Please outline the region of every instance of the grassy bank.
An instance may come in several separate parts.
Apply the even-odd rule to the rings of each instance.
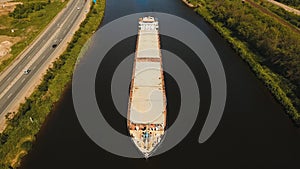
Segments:
[[[298,91],[297,85],[299,82],[299,65],[295,63],[299,62],[297,53],[292,53],[298,50],[297,45],[298,39],[294,39],[295,34],[285,28],[273,19],[263,14],[240,1],[223,1],[196,0],[200,7],[195,10],[199,14],[208,22],[230,43],[232,47],[249,65],[255,73],[258,78],[261,79],[274,96],[284,107],[288,115],[292,118],[294,122],[299,124],[300,120],[299,109],[299,99],[296,92]],[[284,39],[292,37],[284,42],[277,40],[280,38]],[[288,70],[291,76],[285,76],[285,70]],[[289,43],[290,46],[284,46],[279,43]],[[289,57],[289,64],[281,60],[287,59]],[[266,32],[261,32],[260,26]],[[277,32],[277,29],[281,29],[282,32]],[[273,35],[278,39],[272,39]],[[227,11],[226,6],[231,9]],[[290,63],[293,66],[289,66]]]
[[[0,18],[0,35],[6,35],[12,37],[18,37],[22,39],[11,47],[11,55],[0,63],[0,72],[4,70],[36,37],[40,34],[53,19],[65,6],[69,0],[63,2],[60,0],[52,0],[51,2],[47,0],[30,0],[32,1],[24,0],[19,0],[16,2],[22,2],[24,5],[17,5],[14,11],[6,15],[2,15]],[[14,32],[11,31],[13,28]]]
[[[18,167],[23,156],[27,154],[31,147],[35,139],[35,137],[50,111],[52,110],[54,105],[60,98],[66,86],[71,80],[74,67],[78,56],[83,46],[92,35],[94,31],[96,31],[101,21],[104,14],[105,0],[99,0],[96,4],[91,6],[91,9],[86,18],[82,23],[79,30],[75,34],[72,40],[69,44],[65,52],[61,55],[59,59],[54,62],[53,67],[48,70],[42,82],[29,98],[27,98],[25,103],[20,106],[19,110],[15,114],[14,118],[8,120],[8,125],[4,132],[0,136],[0,169],[6,169]]]

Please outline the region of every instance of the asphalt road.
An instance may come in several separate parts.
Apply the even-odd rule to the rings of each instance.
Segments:
[[[20,99],[16,98],[18,94],[24,90],[24,86],[32,80],[38,75],[38,71],[55,51],[59,49],[62,41],[71,33],[70,31],[72,27],[76,26],[75,24],[80,14],[84,12],[84,6],[86,2],[82,0],[71,0],[67,5],[65,10],[54,20],[36,41],[31,47],[27,48],[27,51],[23,52],[23,56],[21,56],[17,64],[14,64],[4,72],[0,75],[0,114],[7,113],[6,110],[10,105],[14,99]],[[28,68],[31,71],[27,74],[24,74],[23,71]],[[57,43],[57,47],[53,48],[52,45]],[[79,7],[79,9],[76,8]]]

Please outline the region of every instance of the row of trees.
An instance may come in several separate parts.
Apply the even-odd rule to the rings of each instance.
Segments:
[[[29,14],[39,10],[44,9],[45,6],[51,2],[49,0],[47,4],[47,2],[36,2],[20,4],[16,5],[16,7],[13,12],[9,13],[9,16],[14,18],[17,19],[27,18]]]

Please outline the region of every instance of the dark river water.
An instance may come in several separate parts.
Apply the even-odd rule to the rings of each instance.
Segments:
[[[226,73],[227,83],[227,100],[223,117],[216,131],[209,140],[201,144],[197,141],[205,120],[210,104],[210,86],[207,74],[201,62],[193,59],[193,52],[185,49],[185,45],[167,36],[161,36],[161,44],[163,49],[168,50],[176,54],[189,65],[198,82],[201,99],[200,107],[201,115],[199,115],[195,124],[185,139],[172,149],[163,154],[151,158],[147,160],[126,158],[114,155],[100,148],[85,134],[78,121],[73,106],[71,84],[66,90],[61,101],[57,104],[55,109],[49,116],[41,130],[31,152],[22,160],[21,169],[63,169],[68,168],[72,169],[99,168],[141,168],[145,169],[162,168],[202,168],[217,169],[221,168],[242,169],[292,169],[299,168],[300,150],[300,130],[296,128],[285,114],[283,109],[273,98],[270,93],[255,76],[248,67],[219,34],[192,10],[187,7],[179,0],[107,0],[107,3],[103,25],[122,16],[138,12],[164,12],[179,16],[193,23],[202,30],[211,41],[219,53]],[[110,90],[105,84],[110,84],[111,75],[119,62],[135,50],[136,36],[124,40],[118,44],[107,54],[109,59],[104,69],[107,76],[103,77],[99,72],[96,80],[97,88],[98,104],[104,105],[108,110],[112,110],[111,100],[103,99]],[[169,126],[175,120],[180,106],[180,94],[175,79],[166,73],[165,77],[168,102],[168,118]],[[116,113],[106,113],[104,115],[107,121],[117,130],[126,134],[126,120]]]

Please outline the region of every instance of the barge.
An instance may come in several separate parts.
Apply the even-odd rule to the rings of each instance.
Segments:
[[[164,78],[162,63],[162,58],[160,48],[159,27],[157,19],[151,16],[147,16],[139,19],[139,25],[135,56],[131,81],[127,117],[127,126],[133,142],[146,159],[153,153],[162,141],[165,134],[167,113],[166,106],[167,105],[166,98]]]

